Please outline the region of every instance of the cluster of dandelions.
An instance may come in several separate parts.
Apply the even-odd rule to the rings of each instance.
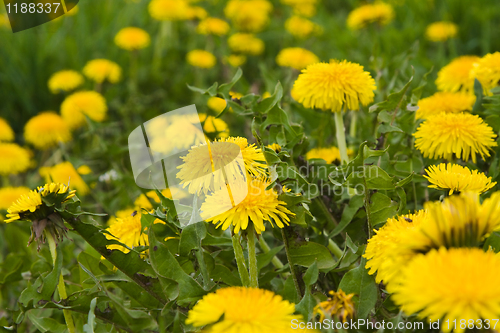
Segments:
[[[465,192],[447,198],[442,202],[430,202],[425,205],[424,209],[413,214],[400,216],[391,219],[370,239],[364,256],[368,259],[366,266],[371,274],[376,274],[376,282],[383,282],[394,301],[404,311],[409,314],[417,313],[421,319],[427,318],[433,320],[441,319],[450,321],[495,319],[500,315],[500,290],[497,281],[500,270],[500,257],[490,249],[483,249],[484,240],[494,231],[500,229],[500,192],[495,192],[481,203],[478,194],[473,192]],[[456,328],[455,332],[463,332],[464,328]],[[443,331],[451,330],[443,326]]]

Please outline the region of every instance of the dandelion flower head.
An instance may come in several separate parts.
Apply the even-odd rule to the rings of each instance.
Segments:
[[[474,95],[454,92],[438,92],[429,97],[421,99],[418,103],[419,108],[416,113],[416,119],[425,119],[430,116],[442,113],[456,113],[466,111],[472,111],[472,109],[476,99]]]
[[[84,75],[95,82],[100,84],[107,80],[108,82],[113,83],[117,83],[121,78],[121,69],[119,65],[109,60],[105,59],[95,59],[88,62],[83,69]]]
[[[393,7],[389,4],[380,1],[376,1],[376,2],[368,4],[363,5],[355,9],[349,13],[347,20],[347,25],[349,29],[354,30],[358,30],[366,27],[370,24],[375,23],[380,26],[384,26],[388,24],[393,20],[395,15]]]
[[[73,70],[63,70],[55,73],[51,76],[48,82],[48,87],[52,93],[67,92],[73,90],[83,84],[84,80],[83,76],[79,73]]]
[[[441,21],[439,22],[435,22],[431,24],[427,27],[425,32],[427,39],[433,42],[443,42],[451,38],[457,37],[458,30],[458,26],[451,22]]]
[[[106,101],[102,95],[94,91],[81,91],[72,94],[65,99],[61,105],[61,115],[70,128],[73,129],[80,127],[86,124],[85,116],[96,122],[101,122],[106,118],[107,108]]]
[[[389,291],[393,293],[392,298],[396,304],[400,305],[402,310],[409,315],[416,313],[419,318],[441,319],[445,322],[466,322],[470,320],[489,319],[490,323],[500,316],[500,285],[497,278],[500,274],[500,256],[492,252],[485,252],[481,249],[469,248],[448,249],[442,248],[417,257],[405,267],[395,283],[391,284]],[[443,332],[450,332],[453,326],[442,325]],[[466,329],[458,324],[454,332],[461,333]]]
[[[13,175],[18,174],[27,170],[31,165],[31,153],[29,150],[22,147],[14,143],[0,143],[0,154],[2,161],[0,164],[0,174],[5,176],[13,174]]]
[[[256,288],[232,287],[219,289],[214,293],[209,294],[203,297],[193,308],[188,314],[186,323],[198,327],[210,325],[208,329],[204,331],[208,333],[248,333],[261,332],[290,333],[293,331],[290,324],[294,318],[298,320],[302,318],[294,314],[295,310],[295,305],[287,301],[283,300],[281,296],[277,295],[270,291]]]
[[[144,30],[136,27],[127,27],[120,30],[116,35],[114,40],[116,45],[122,49],[130,51],[142,49],[146,48],[150,43],[150,37],[148,33]]]
[[[437,87],[440,91],[459,92],[474,94],[474,82],[475,80],[473,70],[474,66],[480,59],[478,56],[461,56],[452,60],[449,64],[445,66],[438,72],[436,82]]]
[[[0,117],[0,142],[9,142],[14,140],[14,132],[6,120]]]
[[[415,147],[422,152],[424,157],[433,158],[443,158],[450,160],[455,156],[467,161],[471,158],[474,163],[476,163],[478,154],[483,158],[490,156],[490,149],[497,146],[495,140],[496,136],[492,128],[485,123],[478,115],[474,115],[467,113],[442,113],[433,116],[424,121],[413,135],[416,139],[415,143]]]
[[[265,47],[263,41],[252,34],[246,33],[238,33],[231,35],[228,39],[228,44],[230,48],[233,52],[251,55],[259,55],[263,52]]]
[[[294,98],[306,108],[317,108],[323,110],[330,110],[333,112],[339,112],[344,108],[347,110],[359,110],[360,104],[366,105],[373,101],[374,97],[374,91],[376,88],[375,81],[371,76],[369,72],[364,71],[363,66],[343,60],[344,61],[333,61],[329,63],[318,63],[310,65],[304,69],[295,82],[292,90]]]
[[[449,164],[442,163],[437,166],[433,165],[426,169],[427,175],[423,175],[432,184],[428,187],[449,191],[449,196],[455,192],[473,192],[482,193],[494,187],[497,183],[492,181],[492,177],[488,177],[483,173],[477,171],[479,170],[471,170],[468,168],[457,164],[447,163]]]
[[[301,70],[312,64],[319,62],[319,58],[312,52],[302,48],[296,47],[291,48],[286,48],[281,50],[276,57],[276,61],[279,66],[285,67],[289,67],[293,68],[297,70]]]
[[[57,146],[60,143],[64,143],[70,141],[72,137],[69,126],[64,120],[63,118],[54,112],[47,111],[39,114],[31,118],[26,124],[24,130],[24,136],[26,141],[38,149],[43,150]]]
[[[187,61],[191,66],[207,69],[209,69],[215,66],[216,62],[216,57],[211,53],[207,51],[203,50],[193,50],[187,53]]]

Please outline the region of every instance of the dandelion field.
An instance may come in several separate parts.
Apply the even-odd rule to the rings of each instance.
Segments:
[[[181,332],[232,333],[277,332],[500,332],[500,161],[500,40],[495,36],[500,27],[500,8],[496,1],[434,0],[339,1],[317,0],[83,0],[67,14],[44,25],[12,34],[3,4],[0,9],[0,332]],[[199,114],[182,120],[172,117],[157,127],[158,141],[148,141],[148,153],[182,151],[175,176],[180,186],[141,188],[134,171],[129,134],[151,119],[192,104]],[[230,161],[234,149],[241,154],[239,162]],[[213,176],[224,168],[223,177]]]

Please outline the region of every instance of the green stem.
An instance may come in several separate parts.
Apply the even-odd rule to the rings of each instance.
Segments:
[[[368,231],[368,238],[370,239],[372,236],[372,226],[371,219],[370,200],[370,191],[367,186],[366,179],[366,174],[363,175],[364,189],[364,202],[365,210],[367,215]]]
[[[342,164],[348,164],[349,162],[348,156],[347,153],[347,148],[345,135],[345,131],[342,112],[334,112],[335,116],[336,134],[337,142],[341,157],[341,160]]]
[[[56,244],[52,234],[46,230],[45,235],[48,242],[50,251],[52,257],[54,268],[56,264],[57,255]],[[70,310],[63,309],[63,313],[69,333],[75,333],[75,329],[73,319]],[[67,294],[62,273],[62,271],[59,278],[58,287],[59,295],[61,300],[68,298]]]
[[[137,81],[138,61],[138,51],[136,50],[131,50],[133,51],[129,51],[130,57],[130,67],[129,82],[129,86],[130,92],[134,95],[136,94],[137,90]]]
[[[356,129],[358,114],[359,111],[354,111],[350,113],[351,117],[350,128],[349,134],[351,138],[355,138],[356,136]]]
[[[295,269],[293,261],[290,254],[288,237],[286,233],[284,228],[282,228],[281,231],[287,257],[287,259],[289,264],[290,270],[294,282],[295,288],[298,296],[298,300],[302,298],[302,295],[297,275]]]
[[[242,249],[239,239],[239,234],[234,234],[233,232],[232,236],[233,250],[234,248],[235,257],[237,264],[238,270],[242,283],[243,287],[249,287],[250,283],[250,281],[247,268],[245,262],[245,260]]]
[[[329,239],[328,249],[336,256],[339,261],[342,256],[343,254],[343,252],[338,246],[332,239]]]
[[[172,22],[168,20],[163,20],[165,21],[161,21],[160,26],[159,32],[156,39],[154,52],[153,55],[153,64],[152,68],[156,74],[159,72],[161,65],[161,60],[165,46],[165,42],[171,34],[172,26],[171,28]]]
[[[263,236],[261,236],[258,241],[261,248],[264,252],[265,253],[269,253],[271,249],[265,240]],[[274,256],[271,261],[275,268],[280,269],[284,267],[284,266],[280,259],[276,256]]]
[[[249,265],[250,283],[250,287],[254,288],[258,288],[258,270],[256,252],[255,231],[252,223],[249,223],[247,230],[247,239],[248,249]]]

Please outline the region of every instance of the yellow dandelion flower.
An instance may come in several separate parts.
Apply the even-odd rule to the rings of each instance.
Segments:
[[[42,204],[42,199],[40,194],[36,189],[27,193],[23,194],[17,198],[15,200],[8,209],[7,219],[4,221],[7,223],[23,219],[21,215],[28,213],[34,213]]]
[[[287,301],[283,300],[281,296],[277,295],[270,291],[256,288],[233,287],[219,289],[214,293],[209,294],[205,296],[189,311],[186,323],[198,327],[211,325],[203,331],[209,333],[239,333],[272,332],[279,333],[292,332],[291,325],[292,320],[297,319],[298,321],[301,317],[294,315],[295,309],[295,305]]]
[[[437,88],[442,91],[459,92],[469,93],[474,94],[474,78],[473,71],[474,65],[481,59],[476,56],[462,56],[452,60],[449,64],[445,66],[438,72],[436,82]]]
[[[17,199],[23,195],[30,193],[30,189],[26,187],[3,187],[5,188],[0,188],[0,210],[7,210]]]
[[[269,15],[273,8],[272,4],[266,0],[229,0],[224,10],[225,16],[231,20],[235,27],[239,30],[249,32],[259,32],[269,23]]]
[[[121,69],[119,65],[109,60],[105,59],[95,59],[88,62],[83,69],[83,72],[86,77],[97,83],[102,83],[106,80],[111,83],[117,83],[121,78]]]
[[[79,174],[82,175],[87,175],[91,173],[92,171],[90,167],[86,165],[82,165],[76,169]]]
[[[292,48],[286,48],[280,51],[276,58],[276,61],[279,66],[295,68],[297,70],[301,70],[312,64],[319,62],[319,58],[312,52],[302,48],[296,47]]]
[[[215,56],[211,53],[207,51],[203,50],[193,50],[189,52],[188,53],[186,57],[188,63],[193,66],[201,68],[209,69],[215,66],[217,61]]]
[[[266,189],[271,183],[266,179],[260,177],[251,179],[248,176],[246,184],[240,182],[231,187],[231,193],[235,202],[240,202],[236,205],[232,205],[232,200],[227,200],[227,193],[226,189],[219,190],[208,196],[201,207],[201,217],[207,221],[215,224],[217,228],[222,226],[222,230],[225,230],[232,225],[235,233],[247,229],[249,221],[251,221],[257,233],[261,234],[265,229],[264,221],[269,221],[274,228],[273,220],[277,227],[282,228],[290,223],[290,216],[296,215],[285,207],[286,203],[278,199],[278,195],[274,189]],[[224,211],[224,213],[217,215],[219,211]]]
[[[229,142],[238,145],[241,151],[243,160],[245,164],[246,170],[253,176],[258,176],[264,174],[267,167],[265,158],[261,149],[254,144],[249,144],[247,139],[242,137],[230,137],[218,139],[216,142]]]
[[[148,6],[148,10],[151,17],[157,20],[163,21],[164,20],[172,21],[181,20],[185,20],[189,19],[191,15],[189,3],[184,0],[152,0]]]
[[[229,32],[230,28],[229,24],[225,21],[221,19],[213,17],[208,17],[201,21],[198,25],[197,29],[197,33],[205,35],[214,35],[221,36],[225,35]]]
[[[44,203],[42,199],[50,196],[55,200],[51,200],[56,204],[65,202],[74,197],[76,191],[70,191],[67,185],[56,183],[50,183],[38,187],[38,188],[20,196],[7,210],[7,216],[6,223],[12,222],[18,220],[28,220],[32,221],[36,219],[43,219],[48,217],[52,213],[54,213],[54,204],[49,207]]]
[[[218,113],[222,112],[226,107],[227,103],[225,99],[219,97],[213,96],[214,97],[210,97],[207,102],[207,106],[212,110]]]
[[[232,99],[236,99],[237,100],[241,99],[244,95],[243,94],[238,92],[230,91],[229,94]]]
[[[327,301],[321,302],[315,306],[314,310],[314,314],[320,315],[320,323],[327,317],[332,318],[335,316],[339,318],[343,323],[347,322],[350,319],[354,319],[355,309],[352,299],[355,294],[353,293],[347,295],[339,288],[338,292],[330,291],[329,293],[330,296]]]
[[[360,104],[365,105],[373,101],[376,88],[375,83],[369,72],[364,71],[362,65],[345,61],[333,61],[329,63],[319,63],[313,64],[304,69],[295,82],[293,88],[294,98],[306,108],[317,108],[334,112],[340,112],[344,107],[348,110],[359,110]]]
[[[228,43],[230,48],[233,52],[246,54],[253,55],[259,55],[263,53],[265,47],[263,41],[252,34],[242,33],[236,33],[228,38]]]
[[[457,325],[453,332],[462,333],[467,328],[459,323],[464,322],[489,319],[490,323],[500,317],[500,285],[497,280],[500,275],[500,256],[492,252],[485,252],[480,249],[465,248],[448,250],[441,248],[424,255],[420,255],[407,265],[390,289],[393,293],[392,298],[402,309],[407,315],[417,314],[419,318],[428,318],[433,320],[442,319],[441,329],[445,332],[450,332],[455,326],[443,324],[447,322],[452,323],[456,321]]]
[[[371,275],[376,273],[376,282],[379,283],[383,281],[387,285],[394,277],[398,275],[402,267],[416,255],[408,249],[402,250],[405,238],[405,234],[420,227],[429,218],[425,211],[421,210],[413,214],[398,216],[393,218],[389,218],[382,228],[375,230],[375,235],[370,238],[363,256],[367,259],[366,267]]]
[[[273,150],[277,153],[281,152],[282,148],[279,144],[275,143],[268,145],[267,147]]]
[[[496,52],[487,54],[477,62],[474,66],[473,72],[478,80],[481,84],[486,95],[491,95],[493,94],[489,91],[493,88],[498,86],[500,81],[500,52]]]
[[[120,30],[116,35],[114,39],[115,44],[121,48],[129,51],[142,49],[148,47],[150,43],[150,37],[148,33],[144,30],[136,27],[127,27]]]
[[[208,15],[207,11],[203,8],[199,6],[190,6],[188,9],[188,18],[193,20],[196,19],[202,20],[206,18]]]
[[[292,7],[295,14],[298,15],[306,17],[311,17],[315,15],[316,13],[316,8],[318,1],[316,0],[281,0],[281,4],[282,3],[291,7]]]
[[[6,120],[0,117],[0,142],[9,142],[14,140],[14,132]]]
[[[436,42],[443,42],[451,38],[457,37],[458,30],[458,26],[451,22],[441,21],[439,22],[435,22],[429,25],[426,29],[426,38],[431,41]]]
[[[326,148],[314,148],[308,152],[307,151],[306,158],[307,159],[323,159],[329,164],[340,161],[341,159],[340,152],[338,148],[336,147],[330,147]],[[351,156],[355,153],[352,149],[348,148],[347,151],[348,155]]]
[[[229,63],[231,66],[236,68],[237,67],[241,66],[246,63],[247,59],[248,58],[244,55],[243,55],[232,54],[224,58],[225,62]]]
[[[430,166],[426,171],[427,175],[423,175],[432,184],[428,187],[443,190],[449,190],[449,196],[455,192],[464,192],[462,191],[482,193],[494,187],[497,183],[492,181],[492,177],[486,177],[486,175],[476,170],[471,171],[469,168],[454,164],[446,164],[442,163],[436,166]]]
[[[474,95],[455,92],[438,92],[429,97],[421,99],[418,103],[419,108],[416,113],[416,119],[425,119],[433,115],[441,113],[456,113],[466,111],[472,111],[472,109],[476,99]]]
[[[31,165],[31,155],[30,151],[14,143],[0,143],[0,155],[1,159],[0,168],[0,175],[18,174],[27,170]]]
[[[437,249],[441,247],[451,248],[454,247],[473,247],[480,246],[486,237],[500,226],[500,192],[496,192],[482,203],[479,203],[479,193],[464,193],[445,198],[444,202],[427,202],[424,206],[428,214],[428,221],[404,236],[402,247],[406,248],[415,253],[425,253],[433,249]]]
[[[203,125],[203,130],[207,133],[218,133],[218,136],[223,137],[227,137],[229,134],[229,129],[227,124],[222,119],[216,118],[212,116],[207,116],[206,114],[200,113],[199,116],[200,121]]]
[[[490,155],[489,149],[498,145],[494,139],[496,136],[491,128],[479,116],[466,113],[443,113],[431,117],[423,122],[413,135],[416,139],[415,143],[415,147],[422,152],[424,157],[433,158],[444,158],[448,160],[452,159],[453,155],[467,162],[471,156],[474,163],[477,161],[476,155],[480,154],[483,159]]]
[[[73,129],[83,126],[86,122],[85,116],[96,122],[101,122],[106,118],[107,108],[106,101],[102,95],[94,91],[80,91],[68,96],[61,105],[61,115],[70,128]]]
[[[132,249],[141,246],[148,246],[149,243],[147,234],[142,232],[141,218],[141,214],[137,213],[123,218],[118,218],[106,229],[109,233],[104,234],[108,240],[117,240],[129,248],[116,244],[108,245],[107,248],[111,250],[118,250],[127,253],[131,251],[128,248]]]
[[[125,209],[116,211],[115,216],[111,216],[108,220],[106,225],[110,226],[116,222],[118,217],[119,218],[123,219],[136,214],[140,214],[140,210],[139,210],[135,208],[129,208]]]
[[[318,35],[322,33],[322,27],[315,23],[305,18],[298,16],[293,16],[286,20],[285,25],[285,29],[296,38],[304,39],[309,37],[314,34]]]
[[[239,137],[229,137],[220,139],[207,145],[192,146],[187,155],[180,158],[185,162],[177,168],[181,170],[176,174],[184,188],[188,187],[189,194],[218,190],[225,187],[226,181],[220,173],[213,174],[211,170],[217,170],[224,169],[230,182],[236,179],[245,179],[246,175],[242,173],[238,166],[231,162],[238,156],[240,151],[245,168],[248,173],[252,175],[262,175],[267,167],[265,163],[265,159],[262,151],[253,144],[249,145],[247,139]],[[226,143],[236,144],[239,148],[239,150],[233,146]]]
[[[66,161],[58,164],[51,167],[40,167],[39,172],[42,177],[44,177],[46,182],[52,181],[58,183],[69,184],[70,188],[76,189],[81,196],[85,195],[89,193],[90,189],[77,171],[74,167],[70,162]]]
[[[347,25],[349,29],[354,30],[358,30],[364,28],[373,23],[375,23],[380,26],[384,26],[388,24],[393,20],[395,15],[393,7],[389,4],[382,2],[377,2],[369,4],[363,5],[351,11],[348,16],[347,21]]]
[[[56,146],[60,143],[64,143],[70,141],[72,137],[68,124],[62,119],[64,118],[53,112],[42,112],[28,121],[25,126],[24,131],[24,136],[26,141],[38,149],[45,150]]]
[[[62,91],[65,92],[73,90],[83,84],[84,80],[83,76],[79,73],[73,70],[63,70],[53,74],[50,78],[48,82],[48,87],[52,93],[58,93]]]

